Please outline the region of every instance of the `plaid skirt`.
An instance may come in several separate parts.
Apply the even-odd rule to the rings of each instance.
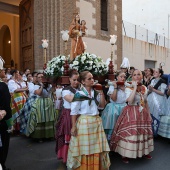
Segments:
[[[14,121],[20,114],[20,112],[24,105],[26,101],[26,97],[25,97],[24,93],[20,92],[18,93],[12,93],[11,96],[11,103],[12,117]]]
[[[76,123],[77,131],[77,135],[76,137],[72,136],[70,142],[68,153],[67,164],[68,168],[71,168],[76,169],[76,168],[80,169],[85,166],[86,168],[93,169],[96,165],[99,169],[104,170],[109,168],[110,164],[110,160],[108,154],[109,150],[110,151],[109,147],[103,127],[101,118],[97,115],[98,116],[81,115],[77,120],[77,125]],[[99,157],[97,162],[95,162],[95,156]],[[84,160],[89,160],[93,159],[93,161],[86,161]]]
[[[110,149],[113,151],[118,152],[120,155],[131,158],[141,157],[145,154],[146,155],[150,153],[154,149],[153,142],[153,134],[151,125],[152,121],[152,119],[149,112],[144,108],[140,113],[139,108],[139,106],[126,106],[123,110],[121,115],[119,117],[115,126],[114,131],[111,137],[110,145]]]
[[[25,97],[24,93],[20,92],[18,93],[12,93],[11,96],[11,103],[12,117],[15,131],[19,131],[20,129],[20,120],[19,116],[24,105],[26,101],[26,97]]]
[[[20,118],[20,132],[24,133],[25,135],[26,131],[27,123],[29,119],[31,111],[32,106],[34,103],[35,101],[36,103],[37,96],[35,95],[31,96],[33,97],[28,98],[25,104],[24,105],[24,106],[21,111],[19,116]]]
[[[53,102],[52,101],[50,98],[43,98],[41,97],[36,99],[36,102],[33,103],[30,115],[27,123],[26,134],[28,136],[30,136],[33,132],[37,130],[40,131],[48,131],[52,130],[53,132],[54,133],[54,124],[56,120],[56,113]],[[42,134],[48,134],[44,132],[43,132]],[[50,124],[52,123],[53,125]],[[40,133],[39,131],[38,133]],[[54,134],[53,135],[54,138]]]

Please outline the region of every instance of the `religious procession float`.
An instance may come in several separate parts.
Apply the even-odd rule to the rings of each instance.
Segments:
[[[86,52],[87,45],[83,42],[82,38],[83,36],[87,36],[88,32],[88,29],[87,29],[85,20],[80,21],[80,17],[78,13],[74,16],[73,20],[70,25],[69,30],[63,31],[61,31],[63,41],[65,42],[65,55],[60,55],[55,57],[51,60],[47,62],[46,59],[46,52],[48,45],[48,40],[44,39],[43,42],[42,47],[43,47],[45,51],[44,62],[45,62],[44,66],[44,70],[45,80],[48,81],[55,83],[54,82],[58,84],[65,85],[69,84],[69,80],[68,75],[70,69],[74,69],[78,70],[79,73],[83,71],[89,71],[93,74],[94,78],[95,81],[103,84],[105,81],[105,79],[115,80],[114,79],[113,61],[112,63],[113,56],[113,49],[112,51],[111,53],[111,57],[109,65],[104,62],[101,56],[98,56],[95,54],[90,53]],[[112,48],[112,50],[115,43],[117,39],[117,35],[111,35],[110,42],[112,46]],[[70,37],[71,39],[71,50],[69,55],[67,55],[67,43],[69,39]]]

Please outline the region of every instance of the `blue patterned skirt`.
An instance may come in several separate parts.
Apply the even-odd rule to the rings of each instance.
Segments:
[[[110,140],[112,133],[113,130],[117,120],[123,109],[126,105],[126,103],[121,104],[113,103],[109,103],[102,112],[102,117],[101,115],[103,126],[103,127],[105,131],[107,139],[107,140],[111,141]]]
[[[152,128],[154,136],[157,136],[159,126],[160,122],[160,116],[164,114],[164,108],[163,110],[165,103],[165,97],[157,94],[154,92],[152,92],[148,97],[147,99],[149,108],[152,118],[153,122],[152,120]]]
[[[161,115],[160,118],[160,122],[158,132],[159,135],[166,138],[170,138],[170,97],[167,98],[165,102],[166,102],[164,109],[164,115]]]

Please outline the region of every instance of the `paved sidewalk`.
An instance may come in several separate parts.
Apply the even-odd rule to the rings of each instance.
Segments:
[[[49,141],[47,140],[42,143],[39,143],[29,138],[27,138],[23,136],[15,136],[11,137],[9,153],[7,162],[7,166],[11,168],[13,170],[66,170],[66,166],[59,160],[57,160],[55,152],[55,141]],[[154,157],[153,158],[152,160],[148,160],[144,158],[135,159],[131,159],[129,164],[126,164],[121,161],[121,157],[119,154],[115,153],[110,157],[111,159],[111,165],[110,170],[170,170],[170,145],[169,140],[160,137],[157,139],[155,139],[155,150],[150,154]]]

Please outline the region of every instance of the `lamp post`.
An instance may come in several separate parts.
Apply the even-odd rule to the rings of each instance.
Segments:
[[[68,70],[69,66],[68,61],[67,48],[67,43],[69,39],[69,35],[68,32],[70,31],[67,30],[63,31],[65,30],[61,31],[63,42],[64,40],[65,46],[65,54],[66,58],[63,68],[64,66],[64,76],[68,76],[68,72],[70,72]]]
[[[111,51],[111,59],[109,65],[109,70],[108,79],[110,80],[114,80],[114,72],[113,57],[113,48],[117,40],[117,35],[110,35],[111,39],[110,37]]]
[[[44,65],[43,69],[46,69],[47,61],[47,52],[48,44],[48,40],[44,39],[43,38],[42,43],[43,41],[42,46],[44,50]]]

